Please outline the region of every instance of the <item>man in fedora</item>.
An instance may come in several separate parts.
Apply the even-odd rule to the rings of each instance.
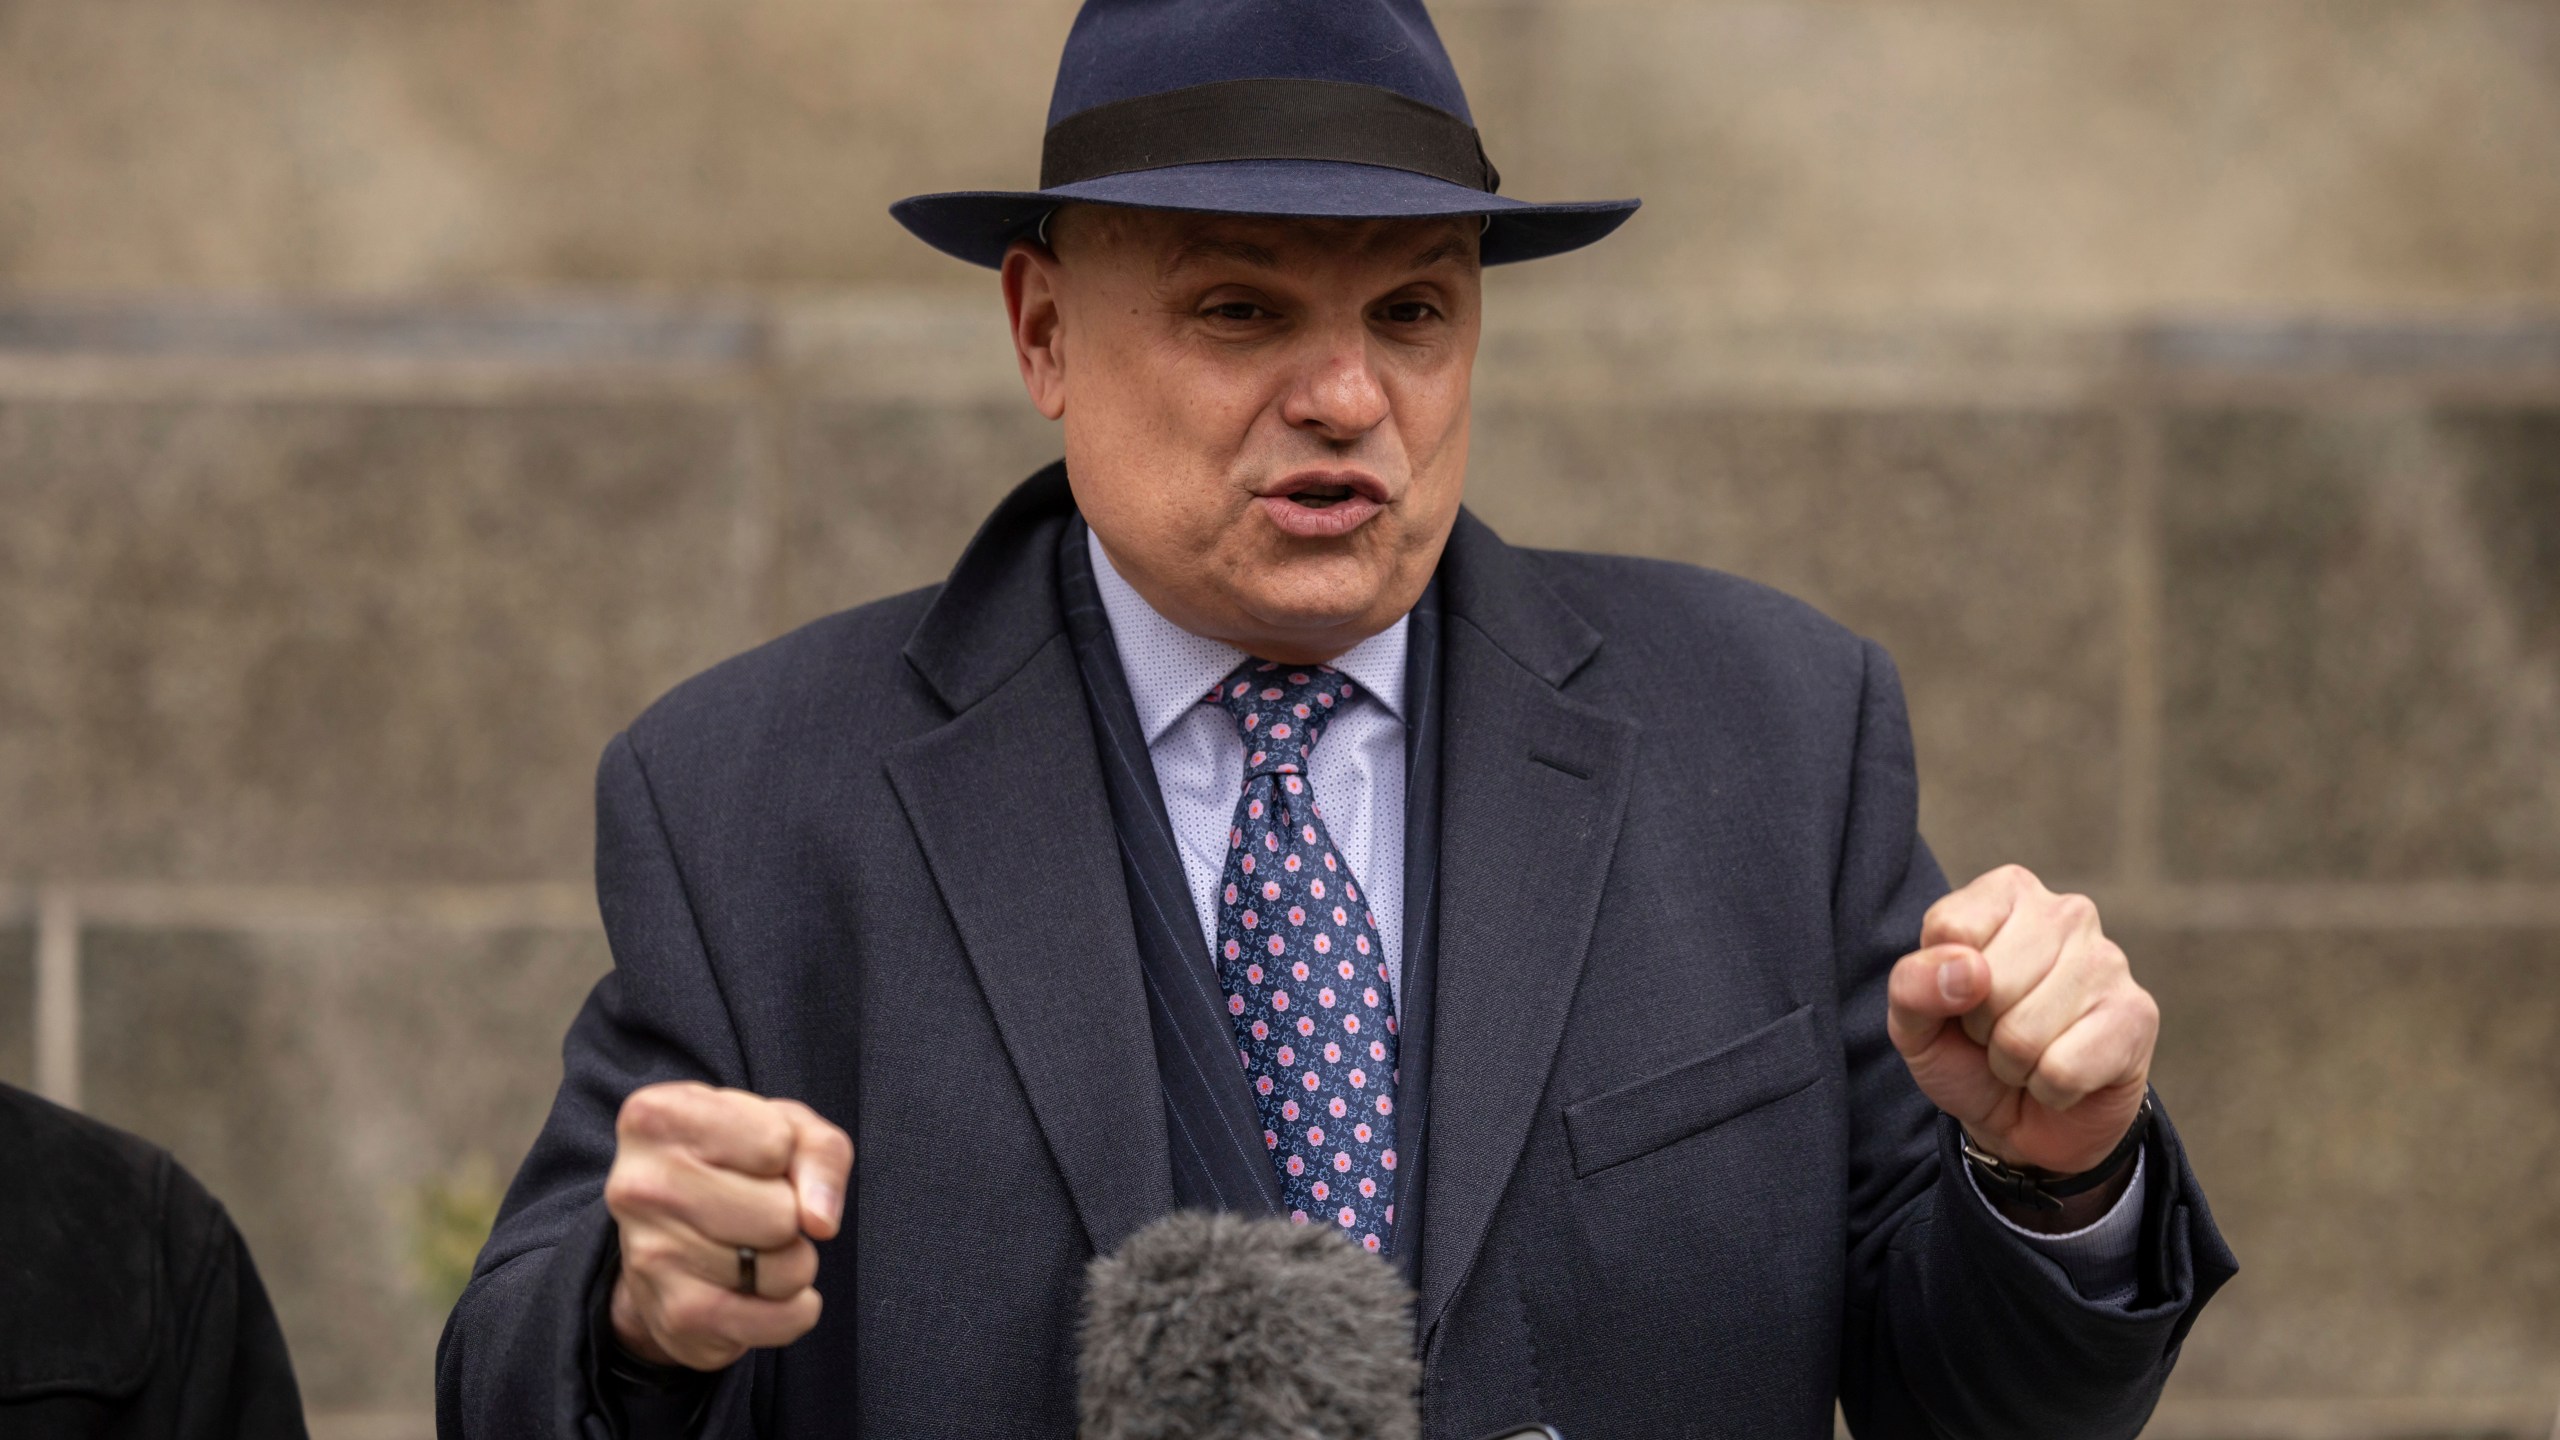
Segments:
[[[1862,1437],[2112,1437],[2138,1432],[2199,1308],[2234,1268],[2147,1076],[2159,1015],[2089,905],[2009,866],[1951,892],[1917,833],[1912,746],[1891,662],[1801,604],[1734,578],[1674,564],[1512,549],[1461,508],[1482,269],[1600,240],[1636,203],[1531,204],[1503,197],[1419,0],[1089,0],[1060,65],[1038,191],[918,196],[893,213],[938,249],[999,270],[1024,383],[1067,451],[998,506],[943,585],[827,618],[683,684],[608,745],[599,774],[598,892],[616,963],[571,1029],[558,1103],[522,1169],[438,1356],[445,1435],[1071,1435],[1082,1267],[1177,1206],[1279,1215],[1335,1230],[1413,1281],[1428,1433],[1457,1440],[1540,1419],[1571,1435],[1827,1436],[1836,1397]]]

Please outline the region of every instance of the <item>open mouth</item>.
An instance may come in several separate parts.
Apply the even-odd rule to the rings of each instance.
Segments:
[[[1316,486],[1299,490],[1286,497],[1292,504],[1308,509],[1323,510],[1350,498],[1356,493],[1350,486]]]
[[[1285,534],[1305,540],[1337,540],[1356,531],[1384,510],[1388,498],[1383,483],[1361,471],[1302,472],[1283,478],[1256,501],[1269,521]]]

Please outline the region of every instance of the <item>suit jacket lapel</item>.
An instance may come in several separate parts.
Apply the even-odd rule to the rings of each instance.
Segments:
[[[1463,512],[1441,571],[1446,598],[1437,953],[1430,1040],[1431,1090],[1420,1317],[1425,1344],[1471,1267],[1541,1099],[1586,952],[1628,793],[1634,724],[1571,699],[1560,690],[1598,646],[1600,637],[1554,595],[1527,562]]]
[[[1083,687],[1056,603],[1054,545],[1069,510],[1061,467],[1053,467],[1021,488],[988,522],[908,644],[909,661],[957,713],[950,722],[891,751],[886,767],[994,1016],[997,1028],[1094,1248],[1104,1252],[1171,1205],[1162,1091],[1119,857]]]
[[[1408,1284],[1419,1287],[1428,1192],[1427,1170],[1433,999],[1436,990],[1437,904],[1444,687],[1442,681],[1442,584],[1435,578],[1410,614],[1405,702],[1407,728],[1402,973],[1398,1019],[1397,1147],[1405,1165],[1400,1174],[1399,1214],[1391,1237],[1392,1257]]]
[[[1258,1105],[1241,1067],[1233,1062],[1236,1042],[1213,958],[1202,940],[1187,879],[1098,590],[1091,575],[1081,520],[1065,525],[1056,551],[1066,622],[1088,698],[1135,928],[1138,959],[1145,982],[1166,1111],[1175,1199],[1186,1207],[1277,1215],[1282,1197],[1278,1177],[1264,1143]]]

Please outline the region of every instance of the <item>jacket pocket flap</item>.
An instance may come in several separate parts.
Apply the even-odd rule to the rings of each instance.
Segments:
[[[1820,1076],[1813,1009],[1810,1003],[1704,1057],[1631,1084],[1566,1106],[1563,1116],[1575,1173],[1579,1178],[1644,1155],[1804,1089]]]

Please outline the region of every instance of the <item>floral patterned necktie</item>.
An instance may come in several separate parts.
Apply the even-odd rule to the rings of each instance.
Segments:
[[[1306,773],[1308,756],[1334,710],[1355,701],[1353,682],[1325,665],[1291,667],[1249,658],[1208,697],[1235,717],[1247,750],[1244,780],[1231,828],[1218,910],[1218,965],[1244,1068],[1253,1086],[1286,1207],[1296,1222],[1330,1224],[1372,1253],[1384,1247],[1395,1219],[1397,1020],[1383,949],[1356,878],[1329,840]]]

